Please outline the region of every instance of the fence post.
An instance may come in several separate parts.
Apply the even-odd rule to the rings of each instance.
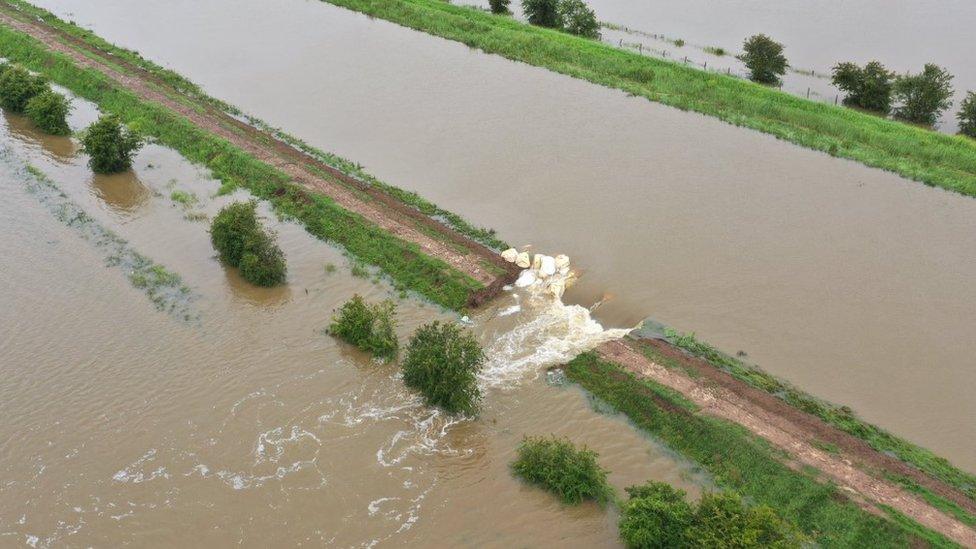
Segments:
[[[643,44],[641,43],[639,43],[639,53],[642,53]]]
[[[807,89],[806,98],[809,99],[810,95],[810,88],[808,87]]]
[[[834,105],[837,105],[838,103],[838,97],[840,96],[836,95],[835,94],[835,98]]]

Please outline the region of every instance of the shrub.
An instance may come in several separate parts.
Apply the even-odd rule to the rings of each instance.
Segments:
[[[562,24],[559,13],[559,0],[523,0],[522,3],[524,13],[529,23],[534,25],[551,28],[560,28]]]
[[[775,84],[779,82],[779,77],[785,74],[788,64],[783,52],[783,46],[764,34],[759,34],[748,38],[743,45],[744,53],[739,57],[750,71],[750,78],[754,81],[766,84]]]
[[[565,504],[578,504],[585,500],[592,500],[602,503],[611,499],[613,492],[607,481],[607,472],[597,464],[597,453],[584,447],[578,450],[568,439],[558,439],[553,436],[548,438],[544,437],[525,437],[517,449],[517,457],[511,466],[514,474],[529,483],[540,486],[558,496]]]
[[[90,156],[88,164],[94,172],[104,174],[121,172],[128,169],[131,165],[131,155],[141,147],[141,140],[138,135],[130,131],[115,117],[111,115],[104,115],[97,121],[87,128],[82,138],[82,151]]]
[[[953,92],[951,81],[953,76],[944,69],[934,64],[925,64],[922,72],[916,75],[907,75],[899,77],[894,84],[894,98],[897,105],[893,112],[895,117],[906,121],[930,126],[934,125],[941,113],[950,107],[952,103],[951,99]]]
[[[437,406],[451,413],[475,413],[481,396],[477,383],[477,373],[484,359],[483,351],[475,338],[452,323],[442,324],[436,321],[420,328],[411,338],[402,368],[405,383],[422,394],[429,405]]]
[[[42,77],[33,75],[23,67],[6,65],[0,73],[0,106],[17,113],[22,113],[30,99],[48,89],[47,83]]]
[[[329,328],[329,333],[377,357],[388,360],[395,356],[398,346],[398,341],[394,329],[395,303],[389,300],[374,304],[369,304],[357,294],[342,306],[334,317]]]
[[[239,267],[242,277],[251,283],[262,286],[273,286],[285,282],[287,271],[285,261],[281,251],[275,243],[273,237],[264,231],[257,218],[255,201],[233,203],[223,208],[211,222],[211,240],[222,261],[234,267]]]
[[[489,0],[489,4],[491,12],[497,14],[509,14],[510,12],[508,7],[511,0]]]
[[[957,118],[959,122],[959,129],[961,133],[970,137],[976,138],[976,92],[970,91],[962,102],[960,110],[957,114]]]
[[[71,109],[70,101],[62,95],[49,89],[38,93],[28,101],[25,108],[25,112],[29,119],[39,128],[46,133],[54,135],[67,135],[71,133],[66,119]]]
[[[693,507],[684,500],[685,492],[674,488],[665,483],[649,482],[641,486],[633,486],[626,489],[630,497],[621,510],[619,525],[620,536],[628,547],[647,549],[679,547],[683,545],[685,529],[690,525],[693,514]]]
[[[560,0],[558,8],[559,12],[559,18],[561,22],[563,30],[573,34],[593,39],[600,39],[599,26],[594,11],[590,8],[581,0]]]
[[[843,104],[885,114],[889,113],[891,106],[891,97],[895,74],[875,60],[866,64],[863,68],[854,63],[849,62],[837,64],[833,69],[832,83],[846,93]]]

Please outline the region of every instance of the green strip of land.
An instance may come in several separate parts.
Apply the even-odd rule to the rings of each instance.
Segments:
[[[508,17],[490,14],[474,8],[452,5],[442,0],[323,0],[328,2],[434,35],[460,42],[474,48],[623,91],[674,107],[713,116],[729,123],[765,132],[792,143],[894,172],[902,176],[970,196],[976,196],[976,140],[943,134],[845,108],[808,100],[737,78],[699,70],[671,61],[656,59],[557,31],[531,26]]]
[[[398,288],[412,290],[449,309],[460,310],[466,306],[472,293],[483,288],[481,284],[439,260],[426,255],[414,244],[406,242],[390,234],[356,214],[342,208],[328,197],[307,191],[292,182],[286,174],[254,158],[228,142],[199,128],[183,117],[161,105],[144,101],[96,70],[80,68],[67,56],[51,51],[32,37],[0,25],[0,55],[25,66],[97,105],[104,112],[115,114],[134,129],[177,151],[190,161],[206,166],[228,188],[244,187],[254,195],[270,202],[281,215],[301,222],[312,235],[340,245],[359,260],[377,266],[390,277]]]
[[[784,454],[738,425],[698,413],[695,405],[668,388],[646,379],[639,379],[616,364],[603,360],[593,351],[578,357],[565,366],[567,377],[630,418],[636,426],[658,439],[669,447],[707,470],[721,487],[737,492],[755,503],[770,505],[784,517],[794,521],[809,536],[824,547],[957,547],[954,543],[940,534],[924,528],[904,516],[891,512],[889,520],[866,512],[841,493],[836,486],[817,481],[814,471],[796,470],[786,465]]]

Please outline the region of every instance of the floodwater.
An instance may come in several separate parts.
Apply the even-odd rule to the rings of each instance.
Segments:
[[[293,546],[298,544],[352,546],[415,544],[419,546],[617,546],[614,514],[593,504],[568,509],[544,492],[518,483],[507,470],[521,436],[554,433],[595,448],[616,489],[653,478],[677,484],[696,497],[709,480],[616,416],[599,412],[581,390],[540,373],[541,368],[566,357],[541,353],[539,343],[556,337],[570,354],[603,336],[583,310],[544,300],[522,298],[523,311],[507,316],[489,309],[472,319],[474,333],[485,342],[490,361],[483,377],[485,411],[476,419],[451,419],[422,405],[402,384],[395,365],[378,364],[322,333],[334,309],[356,292],[374,300],[394,295],[385,283],[352,276],[342,252],[308,236],[301,227],[278,221],[262,206],[267,223],[278,232],[289,266],[288,285],[277,289],[253,288],[216,260],[202,216],[212,216],[222,205],[247,195],[214,196],[219,184],[166,148],[148,145],[136,157],[133,171],[107,178],[90,174],[72,139],[41,136],[20,116],[0,118],[0,258],[0,327],[0,546]],[[114,251],[89,238],[92,223],[116,234],[126,245],[181,276],[193,295],[186,305],[196,313],[188,319],[159,310],[106,255]],[[453,316],[413,299],[399,300],[400,336],[405,337],[424,321]],[[26,162],[41,170],[64,194],[39,192],[24,168]],[[78,100],[70,123],[76,131],[95,119],[94,108]],[[198,202],[185,207],[170,199],[174,190],[193,193]],[[68,201],[91,219],[59,215]],[[508,308],[519,294],[511,294],[498,304]]]

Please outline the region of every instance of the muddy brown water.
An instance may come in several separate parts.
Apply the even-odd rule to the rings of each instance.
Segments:
[[[313,238],[297,225],[279,221],[262,205],[266,221],[278,234],[289,265],[288,286],[271,290],[252,287],[216,260],[202,215],[211,216],[223,205],[248,195],[215,196],[219,184],[166,148],[150,145],[137,154],[132,172],[109,177],[92,176],[72,139],[42,136],[22,117],[6,115],[0,121],[0,229],[0,280],[0,372],[0,546],[168,546],[371,545],[617,546],[614,514],[593,504],[570,508],[512,478],[507,468],[522,435],[555,433],[598,450],[616,489],[653,478],[677,484],[696,497],[709,480],[574,388],[539,373],[553,359],[529,343],[554,338],[572,344],[584,311],[547,302],[537,315],[526,300],[523,312],[509,315],[489,308],[473,318],[473,329],[489,351],[483,414],[476,420],[452,420],[425,407],[402,384],[395,365],[379,364],[322,334],[334,309],[356,292],[376,300],[394,295],[384,282],[354,277],[342,252]],[[125,271],[106,263],[105,251],[81,237],[74,226],[59,220],[26,185],[25,161],[42,171],[96,222],[125,239],[132,248],[181,275],[196,297],[189,304],[199,315],[188,322],[156,310],[145,294],[127,281]],[[399,333],[404,338],[423,322],[452,315],[412,298],[399,300]],[[95,119],[93,106],[77,100],[71,124],[76,131]],[[173,191],[193,192],[198,202],[186,208],[170,199]],[[507,308],[518,293],[498,304]]]
[[[976,312],[976,201],[849,162],[832,158],[694,114],[681,112],[533,67],[515,63],[316,1],[230,3],[225,0],[141,5],[115,0],[41,0],[37,3],[190,77],[212,93],[306,140],[365,165],[376,176],[415,191],[479,224],[497,228],[505,239],[550,253],[568,252],[585,275],[567,299],[587,305],[612,296],[595,314],[607,325],[632,326],[648,315],[733,353],[743,350],[750,360],[820,396],[852,406],[865,417],[976,472],[976,367],[976,341],[971,332]]]

